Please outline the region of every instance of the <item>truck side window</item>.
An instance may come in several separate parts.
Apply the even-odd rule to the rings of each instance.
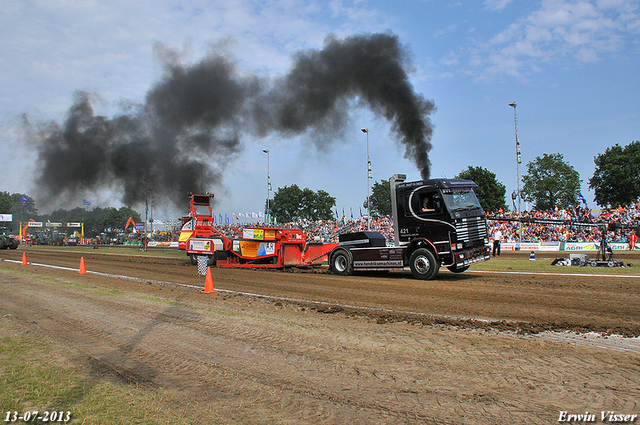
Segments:
[[[437,212],[440,208],[440,199],[437,192],[425,192],[414,193],[410,207],[413,212],[418,215],[428,215]]]
[[[421,207],[420,212],[424,213],[429,212],[434,212],[435,210],[433,197],[429,194],[425,194],[422,198]]]

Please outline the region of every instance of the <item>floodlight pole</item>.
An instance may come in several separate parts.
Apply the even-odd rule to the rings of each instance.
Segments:
[[[518,138],[517,121],[517,114],[516,110],[517,104],[514,100],[513,102],[509,103],[509,106],[513,107],[514,113],[515,137],[516,150],[517,172],[517,188],[518,210],[518,217],[521,217],[521,198],[520,179],[520,175],[521,153],[520,146]],[[522,223],[518,222],[519,239],[520,244],[522,240],[521,228],[521,224]]]
[[[263,149],[263,153],[267,154],[267,202],[265,214],[265,222],[271,222],[270,213],[270,193],[271,189],[270,172],[270,151],[267,149]]]
[[[362,128],[361,131],[366,134],[367,140],[367,217],[368,229],[370,232],[370,195],[369,197],[370,191],[370,179],[372,178],[371,163],[369,151],[369,132],[368,128]]]

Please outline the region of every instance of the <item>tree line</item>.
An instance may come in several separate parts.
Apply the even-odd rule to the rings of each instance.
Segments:
[[[527,173],[521,177],[521,199],[532,204],[534,210],[543,211],[557,208],[576,208],[584,201],[580,189],[582,181],[578,172],[564,158],[560,153],[540,155],[526,165]],[[624,147],[616,144],[594,158],[595,168],[594,175],[588,180],[589,188],[594,190],[596,204],[615,208],[637,202],[640,197],[640,141],[634,141]],[[314,220],[335,218],[332,209],[335,205],[335,198],[324,191],[314,192],[308,188],[302,190],[296,185],[280,188],[275,194],[271,206],[272,215],[280,222],[294,221],[304,218]],[[454,177],[474,181],[478,186],[475,192],[483,209],[488,212],[503,210],[510,211],[505,185],[497,180],[496,174],[482,167],[469,166]],[[382,180],[373,184],[369,199],[371,216],[392,216],[389,180]],[[514,205],[517,195],[515,191],[511,195]],[[367,208],[366,198],[362,205]]]
[[[579,173],[558,153],[541,155],[526,165],[527,172],[521,179],[521,200],[532,203],[535,210],[548,210],[557,208],[574,208],[579,206],[581,201],[580,187],[582,183]],[[616,143],[594,158],[595,170],[589,181],[589,187],[595,191],[595,201],[598,205],[611,207],[626,206],[637,201],[640,196],[640,141],[634,141],[623,147]],[[130,216],[137,222],[141,221],[139,213],[128,207],[117,209],[113,207],[85,210],[79,207],[69,211],[61,209],[47,215],[38,215],[33,198],[23,194],[0,192],[0,214],[13,214],[13,228],[32,217],[35,221],[68,222],[85,222],[85,235],[91,237],[103,232],[121,232]],[[294,185],[279,188],[265,207],[278,222],[282,223],[301,220],[330,220],[336,218],[333,210],[337,200],[324,190],[315,191]],[[505,185],[497,180],[496,174],[482,167],[469,166],[454,177],[472,180],[477,184],[476,195],[485,211],[510,210]],[[390,188],[388,179],[373,184],[369,201],[371,216],[391,216]],[[366,198],[361,206],[366,209],[368,204]],[[513,192],[512,199],[517,196]]]
[[[90,238],[95,237],[101,233],[118,233],[123,231],[130,216],[136,222],[142,221],[139,213],[128,206],[117,209],[113,207],[102,208],[98,207],[88,210],[78,207],[71,210],[59,209],[49,214],[38,214],[35,201],[29,195],[5,192],[0,192],[0,214],[12,214],[14,221],[0,223],[0,226],[6,226],[10,232],[18,233],[20,222],[23,226],[31,219],[38,222],[62,223],[63,227],[67,223],[84,223],[85,236]],[[49,230],[46,226],[41,230]]]

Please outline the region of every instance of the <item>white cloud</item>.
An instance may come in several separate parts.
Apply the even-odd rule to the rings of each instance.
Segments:
[[[538,9],[508,26],[505,30],[496,34],[487,42],[477,42],[472,57],[471,65],[486,76],[502,74],[521,75],[524,70],[530,72],[546,62],[570,60],[577,62],[591,62],[600,60],[609,53],[617,52],[624,48],[626,43],[634,43],[640,29],[640,18],[637,13],[639,8],[638,1],[604,0],[595,1],[581,0],[544,0]],[[498,10],[503,2],[496,0],[489,0],[485,3],[488,8]]]
[[[510,4],[513,0],[485,0],[485,7],[490,10],[497,11],[503,10],[506,6]]]

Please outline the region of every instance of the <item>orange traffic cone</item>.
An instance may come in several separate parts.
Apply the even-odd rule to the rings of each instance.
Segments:
[[[79,272],[79,274],[87,274],[84,258],[85,257],[81,257]]]
[[[203,291],[200,292],[206,294],[211,293],[215,293],[217,292],[214,288],[210,267],[207,267],[207,270],[205,282],[205,287]]]
[[[28,265],[26,254],[27,253],[23,252],[22,261],[22,265]]]

